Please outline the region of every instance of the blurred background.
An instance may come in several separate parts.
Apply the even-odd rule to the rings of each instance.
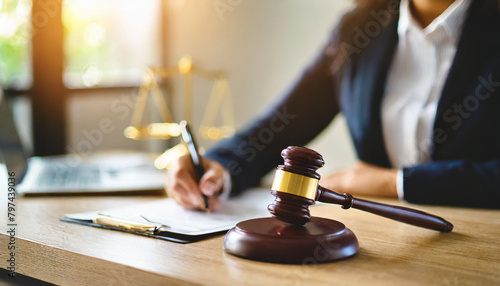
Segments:
[[[12,100],[17,125],[24,143],[36,155],[49,155],[67,152],[85,153],[112,150],[127,150],[160,152],[176,143],[162,140],[132,140],[124,137],[123,130],[130,122],[137,94],[147,67],[175,67],[182,56],[189,54],[194,64],[207,70],[221,70],[227,73],[234,105],[236,129],[242,127],[292,84],[326,41],[329,34],[339,19],[352,5],[352,0],[316,0],[312,1],[290,0],[276,1],[260,0],[23,0],[0,0],[0,82],[5,94]],[[323,155],[327,164],[321,172],[327,172],[351,165],[355,157],[349,136],[342,116],[338,116],[325,132],[309,145]],[[203,116],[213,82],[193,77],[193,126],[197,129]],[[174,77],[165,81],[161,86],[175,120],[180,121],[182,106],[182,82]],[[151,103],[145,120],[155,122],[159,118]],[[201,146],[208,148],[215,142],[198,138]]]

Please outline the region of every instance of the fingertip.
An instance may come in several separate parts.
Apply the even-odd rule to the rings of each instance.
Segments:
[[[208,196],[214,196],[219,192],[222,187],[222,178],[217,177],[217,175],[213,174],[215,172],[207,172],[202,178],[199,185],[200,191],[204,194]]]
[[[198,199],[193,197],[194,196],[189,196],[185,197],[180,197],[181,205],[188,209],[196,210],[200,210],[202,206],[201,204],[201,200]]]
[[[189,198],[191,204],[197,208],[200,208],[205,205],[204,204],[202,197],[199,193],[190,193]]]
[[[209,206],[209,210],[212,211],[216,211],[220,208],[221,202],[221,200],[217,198],[211,198],[209,202],[210,203]]]
[[[213,182],[209,181],[205,181],[199,184],[201,185],[199,186],[201,193],[207,196],[213,196],[214,191],[212,190],[215,188],[215,184]]]

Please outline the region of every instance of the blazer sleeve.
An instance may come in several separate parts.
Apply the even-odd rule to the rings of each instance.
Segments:
[[[214,148],[208,151],[205,157],[218,161],[230,172],[232,179],[232,194],[237,193],[247,188],[258,185],[262,177],[278,165],[284,163],[279,153],[288,146],[301,146],[310,141],[325,128],[339,111],[339,106],[335,96],[336,84],[330,66],[330,57],[326,49],[322,49],[318,56],[302,74],[292,87],[279,98],[276,103],[266,110],[252,123],[234,136],[221,142]]]
[[[452,205],[457,206],[487,208],[500,208],[500,159],[492,159],[494,160],[482,161],[459,160],[453,161],[435,161],[428,164],[403,169],[404,199],[411,203],[424,204]]]

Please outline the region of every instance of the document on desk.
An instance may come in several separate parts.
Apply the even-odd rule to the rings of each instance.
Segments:
[[[267,207],[274,199],[269,190],[259,189],[255,189],[246,191],[243,195],[222,202],[220,210],[210,213],[188,210],[177,204],[173,199],[167,198],[145,203],[105,210],[81,213],[66,214],[62,221],[71,222],[118,230],[181,242],[189,242],[198,240],[216,233],[227,231],[241,221],[249,219],[270,216]]]

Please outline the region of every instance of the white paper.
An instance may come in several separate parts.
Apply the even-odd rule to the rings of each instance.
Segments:
[[[224,201],[222,203],[218,211],[207,214],[206,212],[188,210],[177,204],[173,199],[167,198],[141,204],[136,204],[124,207],[93,212],[70,214],[64,215],[69,218],[83,220],[91,220],[97,215],[104,215],[129,220],[127,221],[138,223],[148,223],[152,222],[163,225],[162,230],[187,235],[201,235],[230,229],[239,222],[245,220],[262,217],[269,217],[270,215],[266,207],[273,202],[274,198],[268,189],[253,189],[245,192],[242,196]]]

